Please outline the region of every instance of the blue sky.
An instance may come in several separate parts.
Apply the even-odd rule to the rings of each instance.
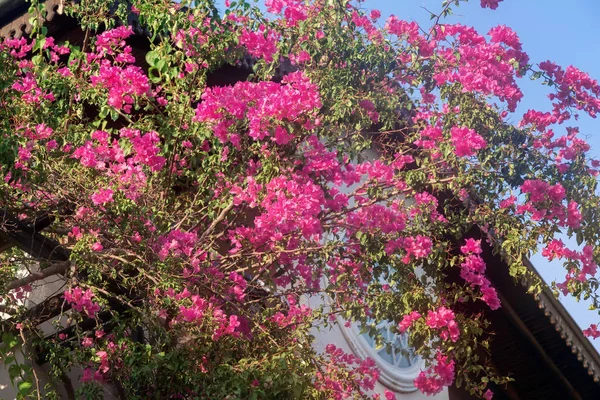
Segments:
[[[479,0],[471,0],[455,9],[455,15],[446,21],[474,26],[480,33],[486,33],[491,27],[502,24],[510,27],[517,32],[532,62],[536,63],[547,60],[551,60],[564,67],[572,65],[588,73],[595,79],[600,79],[600,54],[598,50],[600,43],[600,0],[571,0],[568,4],[563,0],[503,0],[497,10],[481,9]],[[383,22],[391,13],[402,19],[416,21],[424,27],[429,27],[429,14],[423,7],[434,12],[441,10],[442,0],[365,0],[362,5],[366,9],[377,9],[381,11]],[[546,97],[549,88],[527,78],[519,82],[525,96],[515,114],[514,121],[518,121],[523,113],[529,109],[550,110],[550,104]],[[560,300],[582,328],[586,328],[592,323],[600,322],[597,312],[587,310],[587,305],[569,298]],[[577,124],[581,129],[581,133],[588,141],[592,148],[592,154],[600,158],[600,120],[582,117]],[[561,265],[549,263],[540,256],[532,256],[532,262],[546,281],[561,280],[565,277]],[[600,351],[600,338],[592,343]],[[224,0],[216,0],[222,11]],[[562,135],[564,130],[555,129],[556,135]],[[567,242],[568,245],[574,246],[573,242]]]

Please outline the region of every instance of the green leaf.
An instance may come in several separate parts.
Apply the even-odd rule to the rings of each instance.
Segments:
[[[161,77],[158,68],[154,67],[150,67],[148,71],[148,76],[153,83],[157,83],[161,82]]]
[[[9,366],[9,376],[12,382],[14,379],[20,376],[22,371],[19,365],[14,364]]]
[[[7,347],[7,348],[11,349],[17,346],[19,342],[17,338],[13,335],[9,333],[3,333],[2,336],[2,341]]]
[[[25,395],[29,394],[33,386],[31,382],[26,381],[22,381],[18,383],[18,390],[20,394]]]
[[[159,57],[156,52],[152,51],[149,51],[145,56],[146,61],[151,67],[154,66],[159,59]]]

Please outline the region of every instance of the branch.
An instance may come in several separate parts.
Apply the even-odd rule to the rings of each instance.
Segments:
[[[199,242],[201,242],[214,231],[218,224],[224,220],[227,213],[234,207],[234,203],[232,201],[228,206],[223,209],[216,219],[215,219],[201,236],[199,240]]]
[[[57,274],[61,274],[65,273],[67,269],[70,265],[69,261],[59,263],[35,273],[33,273],[23,278],[19,279],[13,281],[8,283],[5,287],[6,291],[8,291],[27,285],[36,281],[41,280],[53,275]]]

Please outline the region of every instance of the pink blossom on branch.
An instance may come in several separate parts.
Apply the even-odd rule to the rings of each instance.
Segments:
[[[103,205],[109,203],[113,201],[113,190],[111,189],[101,189],[95,193],[91,196],[92,202],[96,205]]]
[[[474,130],[464,127],[451,127],[451,139],[455,149],[455,154],[459,157],[465,157],[475,155],[478,150],[484,149],[487,145],[486,141],[478,134]]]
[[[421,314],[415,311],[414,311],[409,314],[405,315],[400,323],[399,322],[398,329],[400,333],[402,333],[406,332],[413,324],[413,323],[421,317]]]
[[[255,57],[262,58],[269,63],[273,61],[273,56],[277,51],[277,42],[281,36],[276,31],[268,29],[262,24],[257,32],[248,31],[244,28],[239,38],[240,44],[245,46],[250,54]]]
[[[291,140],[292,133],[282,129],[281,123],[301,123],[310,128],[313,124],[312,119],[315,113],[321,106],[320,96],[316,85],[312,84],[304,74],[300,72],[288,74],[281,83],[269,82],[261,82],[257,83],[245,82],[236,83],[233,87],[225,87],[208,89],[202,96],[203,100],[197,107],[195,121],[204,122],[211,126],[216,137],[223,143],[231,142],[236,148],[240,148],[242,137],[232,128],[236,122],[247,121],[249,127],[247,135],[254,140],[263,140],[267,137],[271,137],[279,144],[285,144]]]
[[[461,246],[460,250],[465,256],[460,265],[461,271],[460,276],[474,288],[479,287],[482,294],[481,299],[493,310],[498,309],[501,305],[496,290],[492,287],[490,282],[485,275],[486,265],[480,254],[484,251],[481,248],[481,240],[475,240],[467,237],[465,245]]]
[[[91,300],[94,296],[93,292],[89,288],[84,291],[79,287],[76,287],[71,289],[66,290],[63,294],[65,301],[71,304],[74,310],[86,313],[88,316],[93,318],[98,311],[100,311],[100,306],[96,303]]]
[[[446,307],[442,306],[435,310],[430,310],[427,315],[426,319],[426,323],[430,328],[439,330],[440,337],[445,340],[449,339],[453,342],[456,342],[460,336],[460,330],[455,320],[455,316],[454,312]]]
[[[499,26],[489,31],[491,38],[489,42],[473,28],[455,24],[436,28],[438,39],[452,38],[455,42],[453,47],[441,47],[436,50],[441,57],[436,63],[436,72],[433,77],[438,86],[455,82],[460,83],[464,92],[475,92],[487,96],[494,96],[507,103],[509,111],[514,111],[523,95],[516,82],[515,78],[520,77],[523,70],[528,64],[529,58],[521,49],[520,41],[514,32],[505,26]]]
[[[451,385],[454,381],[454,370],[455,362],[438,351],[433,365],[426,370],[420,372],[414,382],[415,386],[423,393],[427,395],[434,395],[441,392],[443,388]]]
[[[99,242],[95,242],[91,247],[92,250],[96,252],[102,251],[103,249],[103,247],[101,243]]]
[[[502,0],[481,0],[481,7],[484,8],[489,8],[493,10],[497,9],[498,6],[501,1],[504,1]]]
[[[600,337],[600,330],[598,330],[598,325],[596,324],[591,324],[590,327],[582,331],[584,335],[593,339],[598,339],[596,338]]]

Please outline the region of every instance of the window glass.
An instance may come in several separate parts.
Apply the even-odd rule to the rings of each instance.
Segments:
[[[408,368],[412,367],[418,363],[418,358],[411,349],[408,344],[408,335],[405,333],[399,333],[393,329],[393,322],[387,321],[383,321],[376,325],[377,330],[381,337],[384,343],[377,345],[375,338],[371,337],[368,333],[362,335],[368,345],[373,348],[378,357],[392,366],[398,368]]]

